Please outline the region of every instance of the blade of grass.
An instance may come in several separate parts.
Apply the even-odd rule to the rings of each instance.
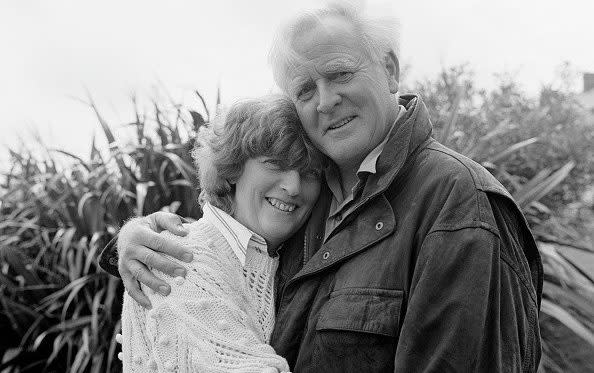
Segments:
[[[594,346],[594,334],[589,330],[580,322],[564,309],[557,305],[547,299],[542,299],[541,308],[541,312],[545,313],[561,322],[569,329],[579,336],[591,345]]]

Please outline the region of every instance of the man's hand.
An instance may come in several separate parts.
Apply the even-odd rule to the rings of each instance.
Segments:
[[[186,270],[172,261],[165,258],[161,253],[169,255],[185,262],[191,262],[193,258],[192,253],[184,249],[168,238],[158,233],[165,230],[179,236],[185,236],[188,232],[182,225],[182,218],[174,214],[163,212],[157,212],[147,216],[134,219],[126,223],[119,232],[117,245],[119,258],[118,269],[124,285],[128,294],[145,308],[151,308],[151,303],[141,289],[139,282],[146,285],[156,292],[167,296],[171,290],[168,284],[155,276],[148,268],[153,268],[174,277],[178,276],[186,277]]]

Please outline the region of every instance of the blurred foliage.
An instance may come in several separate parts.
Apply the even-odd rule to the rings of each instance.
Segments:
[[[204,99],[196,92],[203,114],[188,110],[170,99],[168,103],[152,102],[149,115],[140,113],[136,100],[132,98],[133,120],[126,125],[135,131],[134,144],[123,146],[116,141],[111,129],[90,97],[87,103],[94,112],[109,144],[109,153],[104,155],[92,143],[89,161],[61,151],[48,150],[42,160],[26,151],[11,152],[12,168],[4,177],[0,190],[2,194],[0,209],[0,347],[0,372],[120,372],[115,336],[120,327],[122,289],[120,281],[102,272],[96,264],[97,254],[127,218],[164,209],[197,219],[201,213],[197,203],[196,174],[189,155],[197,129],[210,119]],[[420,93],[430,110],[438,140],[481,163],[506,185],[523,208],[538,240],[546,274],[541,315],[541,329],[543,333],[542,372],[586,371],[594,350],[594,282],[562,253],[559,244],[577,247],[592,256],[592,244],[585,239],[576,214],[567,214],[567,205],[581,211],[593,208],[580,198],[592,183],[594,160],[594,126],[592,117],[578,106],[570,90],[551,86],[543,87],[537,99],[525,95],[509,78],[502,77],[500,86],[489,92],[475,88],[471,72],[464,65],[443,71],[437,78],[416,83],[410,90]],[[73,165],[62,166],[60,156],[72,159]]]
[[[117,357],[115,335],[120,329],[122,290],[121,281],[101,271],[96,262],[97,255],[128,217],[166,210],[196,218],[202,214],[197,203],[196,173],[189,154],[196,131],[206,121],[201,113],[182,110],[181,106],[173,103],[164,105],[153,102],[151,115],[142,115],[136,108],[133,122],[129,124],[136,132],[135,144],[120,146],[93,101],[89,99],[88,105],[95,113],[109,144],[109,153],[105,158],[92,142],[89,162],[62,151],[46,150],[44,160],[36,159],[29,151],[11,152],[12,166],[0,187],[2,198],[0,208],[0,357],[0,372],[120,372],[122,367]],[[69,157],[74,163],[65,167],[59,165],[58,159]]]

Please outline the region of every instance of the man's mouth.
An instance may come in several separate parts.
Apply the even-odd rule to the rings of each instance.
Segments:
[[[298,206],[297,205],[286,202],[284,202],[275,198],[270,197],[266,197],[266,199],[269,203],[269,204],[278,209],[284,212],[291,212],[295,210]]]
[[[334,130],[342,127],[351,122],[355,117],[356,116],[350,116],[336,123],[331,125],[328,129],[329,130]]]

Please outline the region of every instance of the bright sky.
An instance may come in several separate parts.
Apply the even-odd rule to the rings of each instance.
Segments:
[[[38,131],[46,144],[87,157],[93,133],[105,144],[101,130],[91,110],[72,97],[84,98],[86,86],[113,128],[131,119],[130,93],[135,92],[140,96],[150,97],[159,81],[166,87],[175,99],[188,103],[196,102],[191,90],[197,89],[205,96],[210,106],[214,106],[216,87],[220,83],[223,103],[229,103],[238,98],[261,95],[270,92],[274,87],[266,58],[273,31],[280,20],[301,6],[316,3],[312,0],[291,1],[277,0],[232,1],[228,0],[171,0],[165,1],[141,0],[1,0],[0,5],[0,106],[0,145],[16,146],[19,136],[32,147],[32,132]],[[401,61],[410,66],[409,79],[435,76],[443,66],[469,62],[475,71],[479,85],[487,87],[494,85],[494,73],[512,72],[527,91],[536,92],[541,84],[551,81],[558,66],[567,60],[579,71],[594,71],[594,0],[490,0],[446,0],[408,1],[392,0],[379,3],[400,17],[402,29]],[[0,162],[6,162],[5,151],[0,148]],[[373,8],[379,1],[368,1]]]

